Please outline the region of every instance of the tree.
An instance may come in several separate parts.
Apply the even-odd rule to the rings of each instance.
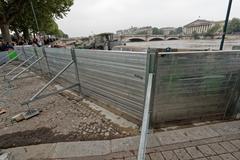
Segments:
[[[213,35],[216,35],[221,29],[221,25],[217,24],[212,27],[213,28],[208,29],[208,30],[205,34],[204,36],[208,36],[212,38],[215,36]]]
[[[192,37],[195,39],[200,39],[200,35],[195,31],[192,33]]]
[[[183,32],[183,28],[182,27],[178,27],[176,30],[176,34],[181,34]]]
[[[229,23],[227,31],[227,33],[232,34],[233,33],[240,32],[240,19],[238,18],[233,18]]]
[[[155,26],[152,30],[152,33],[155,35],[163,35],[163,31],[160,29],[156,27]]]
[[[57,25],[54,21],[55,18],[62,18],[66,15],[69,10],[70,12],[70,8],[73,4],[73,0],[32,0],[37,20],[39,24],[39,30],[45,32],[49,32],[50,29],[57,31]],[[8,29],[10,24],[11,25],[11,29],[15,31],[16,32],[23,32],[24,36],[24,37],[29,38],[29,30],[30,30],[34,33],[38,32],[32,11],[31,5],[30,2],[31,0],[9,0],[6,2],[10,1],[13,3],[7,3],[7,6],[14,8],[12,9],[17,9],[16,4],[17,2],[22,1],[24,5],[20,4],[18,7],[23,9],[19,10],[16,10],[12,19],[8,24]],[[2,11],[7,11],[7,7],[3,7],[1,8],[0,9],[0,14],[1,12]],[[6,16],[8,12],[3,12],[0,15]],[[7,28],[6,32],[7,30],[10,37],[9,31]],[[0,0],[2,5],[2,1],[5,2],[3,1],[5,0]],[[0,17],[0,21],[1,23],[1,19]]]
[[[176,31],[173,31],[173,30],[169,32],[169,35],[176,35]]]
[[[0,27],[2,34],[3,39],[8,42],[12,41],[11,40],[11,38],[9,30],[10,23],[12,23],[16,18],[18,16],[21,14],[25,6],[27,1],[25,0],[0,0]]]

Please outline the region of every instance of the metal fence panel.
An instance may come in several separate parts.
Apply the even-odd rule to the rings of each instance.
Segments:
[[[202,52],[180,53],[174,53],[158,54],[158,60],[156,78],[154,101],[152,121],[156,124],[168,121],[185,120],[212,116],[223,115],[230,100],[235,85],[239,77],[240,65],[240,51],[225,51],[223,52]]]
[[[81,50],[77,49],[75,50],[77,58],[81,84],[83,93],[87,95],[108,103],[114,106],[118,109],[131,114],[134,118],[141,119],[143,112],[145,81],[146,53],[109,51],[87,50]]]
[[[131,116],[135,118],[140,120],[142,116],[143,112],[144,97],[145,83],[146,53],[136,52],[103,51],[91,50],[85,50],[75,49],[77,60],[80,79],[82,90],[82,94],[94,98],[123,112],[127,113]],[[49,65],[51,74],[55,75],[65,66],[72,60],[71,51],[70,49],[60,48],[44,48],[47,56],[47,61]],[[74,66],[70,66],[60,77],[67,82],[76,83],[75,70]],[[27,57],[34,54],[34,47],[24,47],[24,50]],[[45,60],[41,60],[40,64],[44,73],[48,73],[46,62]],[[39,56],[43,55],[43,49],[37,47],[36,50]]]
[[[8,51],[2,51],[4,52],[0,52],[0,65],[1,65],[7,62],[9,59],[7,55],[8,55]]]

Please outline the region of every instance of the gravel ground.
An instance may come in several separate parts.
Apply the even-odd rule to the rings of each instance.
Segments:
[[[119,138],[136,135],[138,130],[136,126],[130,127],[124,127],[112,122],[111,119],[107,119],[105,114],[100,111],[92,108],[79,97],[63,93],[53,96],[31,103],[31,108],[36,108],[42,110],[41,114],[30,119],[15,123],[10,120],[14,115],[27,110],[27,106],[22,106],[19,104],[28,99],[41,87],[46,83],[46,80],[30,71],[22,76],[28,78],[22,78],[13,82],[14,88],[9,90],[1,77],[0,84],[0,107],[6,109],[7,113],[0,115],[0,148],[5,148],[36,144],[68,141],[91,140],[98,140]],[[51,91],[56,90],[56,87],[50,86],[46,91]]]

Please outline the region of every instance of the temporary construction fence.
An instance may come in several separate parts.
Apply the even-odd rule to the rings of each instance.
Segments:
[[[36,69],[40,69],[43,73],[47,73],[51,76],[56,75],[65,66],[72,61],[72,56],[74,53],[76,60],[76,65],[71,65],[59,76],[68,83],[74,84],[79,80],[82,94],[96,99],[105,104],[140,121],[143,116],[145,98],[145,91],[147,91],[149,68],[153,74],[150,109],[151,125],[158,127],[159,123],[171,121],[195,119],[216,116],[224,117],[228,115],[236,115],[239,111],[239,107],[236,107],[238,97],[238,83],[240,71],[240,51],[211,51],[156,53],[154,51],[142,52],[132,52],[110,51],[91,50],[56,48],[46,48],[27,46],[21,47],[14,47],[18,53],[21,53],[20,60],[32,59],[27,62],[30,64],[43,57],[44,58],[34,65]],[[78,72],[76,77],[76,67]]]
[[[240,72],[240,51],[216,51],[214,52],[191,52],[165,53],[161,53],[156,56],[156,73],[154,87],[155,91],[153,96],[152,119],[153,124],[169,121],[186,120],[206,117],[217,116],[224,117],[238,113],[236,104],[239,98]]]
[[[46,55],[45,59],[38,62],[34,67],[41,70],[44,73],[50,73],[51,75],[55,75],[72,60],[71,52],[73,52],[76,57],[82,96],[83,95],[91,97],[107,105],[111,108],[126,114],[130,117],[135,120],[141,121],[143,110],[145,86],[145,76],[146,60],[147,54],[144,52],[129,52],[111,51],[89,50],[74,49],[74,50],[62,48],[35,48],[30,46],[18,47],[14,47],[18,53],[22,53],[21,60],[24,61],[34,55],[37,55],[28,63],[30,64],[40,57]],[[76,82],[76,73],[75,66],[73,65],[68,68],[66,72],[62,73],[60,78],[71,84]]]
[[[14,48],[17,52],[20,60],[24,61],[20,64],[29,64],[25,69],[9,80],[12,80],[25,71],[33,67],[48,75],[52,79],[30,99],[22,104],[27,104],[38,98],[45,88],[59,76],[66,82],[70,83],[71,85],[54,93],[78,86],[77,90],[83,95],[88,96],[106,104],[109,107],[126,114],[133,118],[142,122],[142,126],[141,139],[139,149],[139,159],[144,159],[144,154],[147,141],[146,140],[149,126],[158,128],[160,123],[172,121],[177,121],[197,119],[208,117],[239,117],[240,109],[240,51],[213,51],[183,52],[164,52],[158,53],[154,50],[149,50],[145,52],[100,51],[96,50],[69,49],[59,48],[37,48],[30,46],[22,47],[18,46]],[[48,94],[41,97],[42,98],[52,94]]]
[[[18,58],[17,57],[17,53],[13,50],[8,50],[10,51],[6,51],[0,52],[0,65],[1,65],[9,61],[10,60]]]

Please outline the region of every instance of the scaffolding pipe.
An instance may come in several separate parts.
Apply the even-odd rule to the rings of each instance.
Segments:
[[[68,66],[70,66],[75,62],[73,60],[67,65],[54,77],[45,85],[32,97],[30,98],[29,102],[34,101],[34,99],[36,99],[38,95],[40,95],[53,81],[57,78],[68,68],[70,67]]]
[[[37,100],[45,98],[49,96],[57,94],[62,92],[63,91],[68,90],[66,89],[70,89],[79,85],[78,83],[71,85],[67,87],[60,89],[54,92],[49,93],[44,95],[37,96],[35,99],[29,100],[25,102],[21,103],[21,105],[26,105]]]
[[[40,61],[40,60],[44,58],[44,56],[42,56],[34,62],[26,68],[16,75],[9,80],[9,82],[12,81],[18,77],[22,74],[29,69],[34,65]]]
[[[19,68],[24,65],[34,57],[34,55],[32,56],[20,64],[9,72],[3,77],[5,77],[9,75]]]

